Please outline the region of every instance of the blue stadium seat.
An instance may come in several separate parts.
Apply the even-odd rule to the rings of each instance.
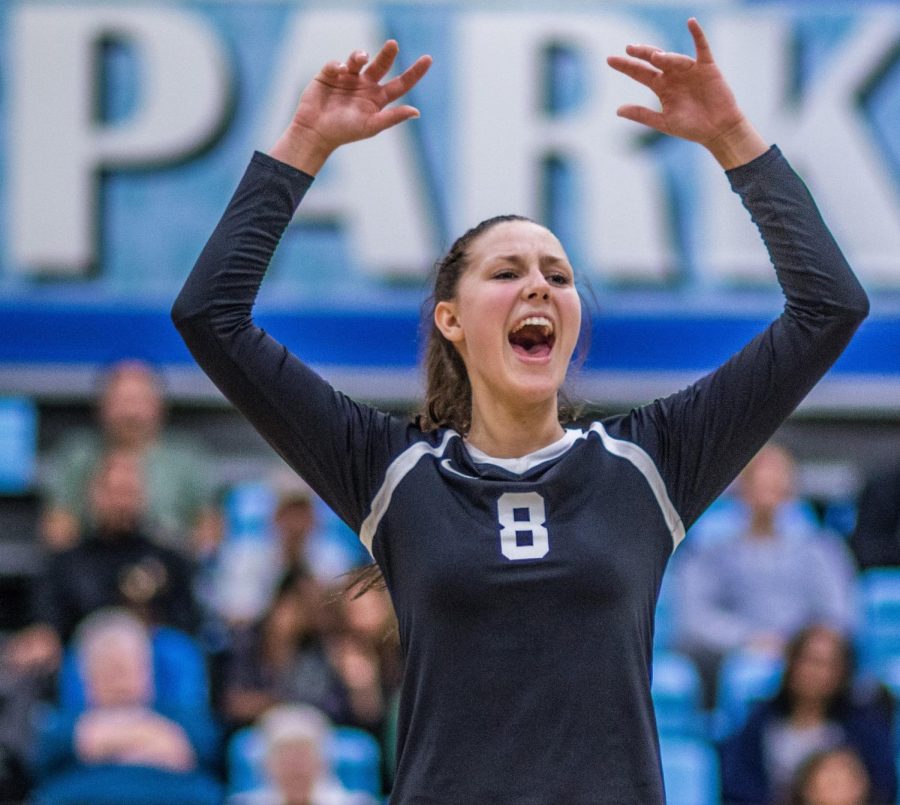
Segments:
[[[823,527],[831,532],[839,535],[845,539],[853,533],[858,515],[856,500],[835,500],[827,503],[823,513]]]
[[[695,665],[691,659],[675,651],[659,651],[654,654],[652,686],[651,690],[658,728],[661,735],[701,735],[705,727],[705,717],[701,709],[701,681]]]
[[[784,664],[782,658],[756,653],[739,651],[728,655],[723,661],[718,674],[717,701],[718,734],[723,736],[732,732],[742,726],[753,705],[774,695],[781,681]]]
[[[329,755],[333,771],[345,788],[354,791],[362,791],[378,797],[381,792],[381,748],[377,740],[366,731],[349,727],[334,727]]]
[[[890,691],[900,708],[900,655],[887,660],[880,669],[876,679],[885,685]]]
[[[235,794],[251,791],[262,786],[265,780],[264,763],[264,747],[260,731],[252,726],[239,729],[233,733],[228,742],[226,758],[229,794]]]
[[[860,575],[859,588],[860,601],[863,617],[858,639],[861,669],[879,675],[894,660],[900,658],[900,568],[877,568],[865,571]]]
[[[674,644],[675,620],[675,603],[674,599],[675,575],[671,564],[678,561],[677,555],[671,560],[669,570],[664,574],[657,603],[655,615],[654,646],[654,651],[665,651],[672,648]]]
[[[665,782],[668,805],[718,805],[720,798],[720,776],[718,755],[710,743],[700,739],[668,736],[662,736],[660,745],[663,774]]]

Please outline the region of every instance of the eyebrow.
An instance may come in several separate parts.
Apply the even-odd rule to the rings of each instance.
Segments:
[[[550,255],[541,255],[539,261],[542,267],[547,266],[561,266],[572,270],[572,267],[566,258]],[[525,264],[526,260],[517,254],[513,254],[501,255],[491,258],[486,262],[490,265],[500,262],[510,262],[520,266]]]

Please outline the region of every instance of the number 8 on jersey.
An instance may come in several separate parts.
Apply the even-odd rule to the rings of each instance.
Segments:
[[[549,535],[546,526],[545,501],[537,492],[517,493],[508,492],[501,495],[497,502],[501,553],[510,560],[538,559],[543,557],[549,552]]]

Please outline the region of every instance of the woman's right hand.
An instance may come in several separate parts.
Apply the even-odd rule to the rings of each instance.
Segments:
[[[401,74],[387,82],[380,83],[391,68],[399,50],[397,42],[389,39],[370,63],[366,52],[354,51],[345,63],[328,62],[303,92],[290,124],[270,152],[272,156],[312,175],[316,174],[330,154],[341,145],[372,137],[388,128],[420,115],[415,107],[409,105],[387,106],[405,94],[425,75],[432,63],[431,56],[422,55]]]

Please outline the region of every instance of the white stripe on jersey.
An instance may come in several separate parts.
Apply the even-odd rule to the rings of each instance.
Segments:
[[[611,453],[629,461],[644,475],[657,501],[673,539],[673,551],[685,537],[685,530],[679,514],[671,502],[664,482],[656,466],[650,456],[637,444],[609,436],[601,422],[593,422],[589,430],[597,433],[606,449]]]
[[[360,539],[371,555],[374,535],[381,520],[390,504],[393,492],[408,473],[413,469],[420,459],[427,455],[439,456],[443,454],[450,439],[460,434],[448,429],[439,445],[432,447],[427,441],[418,442],[397,456],[387,469],[383,483],[373,500],[370,512],[363,522],[359,533]]]
[[[588,436],[589,431],[597,433],[605,449],[612,454],[628,461],[644,476],[659,506],[672,537],[674,550],[684,538],[685,532],[680,516],[671,502],[664,481],[650,456],[637,444],[611,437],[600,422],[593,422],[588,432],[570,428],[564,437],[546,448],[518,459],[509,460],[493,459],[480,451],[466,446],[475,459],[488,459],[477,463],[494,463],[512,472],[511,465],[516,465],[527,469],[563,454],[577,441]],[[426,442],[418,442],[400,454],[388,467],[384,481],[373,500],[371,508],[360,529],[360,539],[370,554],[375,533],[391,501],[393,493],[403,479],[424,456],[431,455],[439,458],[444,452],[450,439],[459,434],[449,429],[438,446],[433,447]]]

